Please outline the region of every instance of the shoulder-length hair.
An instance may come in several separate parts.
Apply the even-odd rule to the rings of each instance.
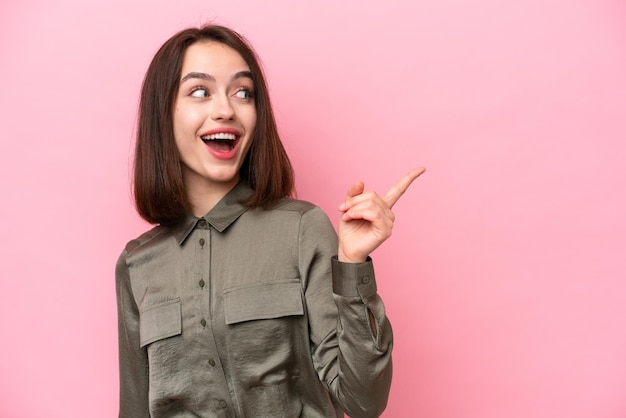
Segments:
[[[250,68],[255,90],[255,103],[257,122],[253,133],[251,147],[241,167],[240,176],[249,183],[254,193],[241,204],[253,208],[269,205],[279,198],[291,195],[294,187],[294,176],[293,169],[280,139],[271,105],[266,82],[256,53],[244,38],[229,28],[217,25],[208,25],[200,28],[190,28],[177,33],[163,44],[154,57],[147,71],[142,86],[134,161],[134,195],[136,208],[141,217],[152,224],[172,225],[184,217],[191,207],[183,182],[182,167],[173,132],[173,110],[179,86],[184,54],[188,47],[198,41],[215,41],[225,44],[238,52]]]

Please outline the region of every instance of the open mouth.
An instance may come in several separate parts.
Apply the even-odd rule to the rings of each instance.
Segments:
[[[230,133],[218,133],[202,136],[201,138],[204,143],[212,149],[216,151],[225,152],[232,151],[235,147],[238,141],[237,135]]]

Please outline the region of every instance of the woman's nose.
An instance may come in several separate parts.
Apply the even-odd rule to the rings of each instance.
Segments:
[[[234,117],[234,110],[227,96],[225,95],[216,95],[212,101],[211,106],[212,104],[211,115],[212,119],[216,120],[220,120],[231,119]]]

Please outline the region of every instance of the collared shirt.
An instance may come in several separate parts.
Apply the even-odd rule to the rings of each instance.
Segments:
[[[156,227],[128,243],[117,262],[116,273],[119,337],[120,379],[120,418],[213,417],[342,417],[344,412],[353,417],[378,417],[386,405],[391,379],[392,332],[378,293],[371,261],[354,264],[337,262],[337,235],[322,209],[306,202],[285,198],[269,209],[247,209],[239,203],[252,192],[245,183],[240,183],[202,219],[190,216],[174,227]],[[376,324],[370,324],[370,312]]]

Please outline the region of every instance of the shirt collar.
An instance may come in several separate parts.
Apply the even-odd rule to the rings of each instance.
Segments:
[[[189,212],[185,217],[175,228],[174,234],[179,244],[182,245],[188,236],[198,223],[204,220],[219,232],[222,232],[244,213],[248,208],[239,203],[251,195],[253,191],[245,181],[241,181],[205,215],[201,218],[196,217]]]

